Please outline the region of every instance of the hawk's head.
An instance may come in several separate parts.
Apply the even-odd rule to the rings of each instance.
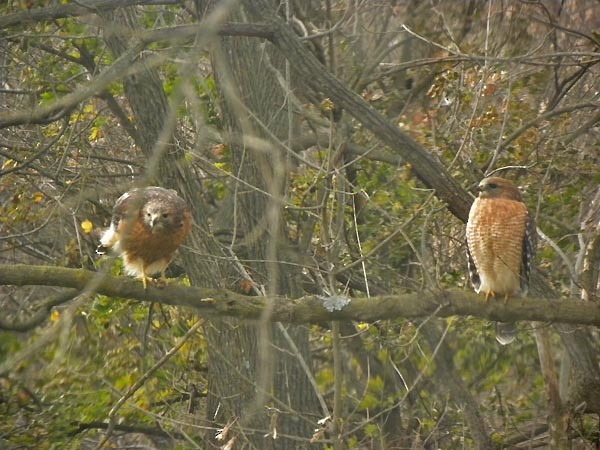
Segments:
[[[152,233],[157,233],[167,231],[173,231],[182,224],[181,210],[163,201],[155,200],[151,200],[142,207],[142,219],[148,228],[152,229]]]
[[[478,187],[479,193],[479,197],[484,198],[505,198],[518,201],[522,201],[521,193],[513,183],[505,179],[498,177],[489,177],[484,179],[480,182]]]

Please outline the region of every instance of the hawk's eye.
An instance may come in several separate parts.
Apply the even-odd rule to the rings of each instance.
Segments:
[[[498,188],[498,184],[494,183],[488,183],[487,185],[490,189],[494,189]]]
[[[151,218],[151,213],[148,212],[146,215],[148,218]]]
[[[162,216],[162,218],[166,218],[164,219],[168,218],[169,214],[167,213],[163,213]]]

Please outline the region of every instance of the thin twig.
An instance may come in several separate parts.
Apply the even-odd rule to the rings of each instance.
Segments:
[[[138,390],[144,385],[149,378],[173,356],[177,353],[190,337],[191,337],[196,333],[203,323],[203,320],[198,320],[172,349],[167,352],[158,362],[142,375],[138,381],[134,383],[120,399],[116,403],[111,409],[108,415],[109,423],[105,435],[95,448],[96,450],[100,450],[108,440],[114,431],[116,423],[116,416],[118,412],[128,399]]]

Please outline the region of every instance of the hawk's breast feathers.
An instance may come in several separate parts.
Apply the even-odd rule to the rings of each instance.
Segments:
[[[471,279],[477,291],[490,292],[500,295],[522,295],[526,293],[527,284],[521,282],[523,278],[528,278],[529,262],[530,258],[525,248],[529,213],[524,203],[510,199],[498,198],[477,198],[472,206],[467,227],[467,238]]]

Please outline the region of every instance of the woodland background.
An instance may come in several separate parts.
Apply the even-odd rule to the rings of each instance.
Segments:
[[[0,446],[6,449],[124,448],[149,449],[472,449],[511,448],[600,449],[600,351],[597,326],[600,258],[600,3],[596,0],[503,1],[329,0],[162,0],[11,1],[0,3]],[[466,274],[464,223],[478,181],[490,172],[518,183],[541,231],[530,301],[485,304],[470,288]],[[120,276],[120,262],[93,254],[101,230],[108,225],[114,200],[132,187],[155,184],[176,189],[193,207],[194,229],[171,269],[176,286],[142,292],[141,283]],[[495,343],[492,319],[521,319],[518,341],[504,348]]]

